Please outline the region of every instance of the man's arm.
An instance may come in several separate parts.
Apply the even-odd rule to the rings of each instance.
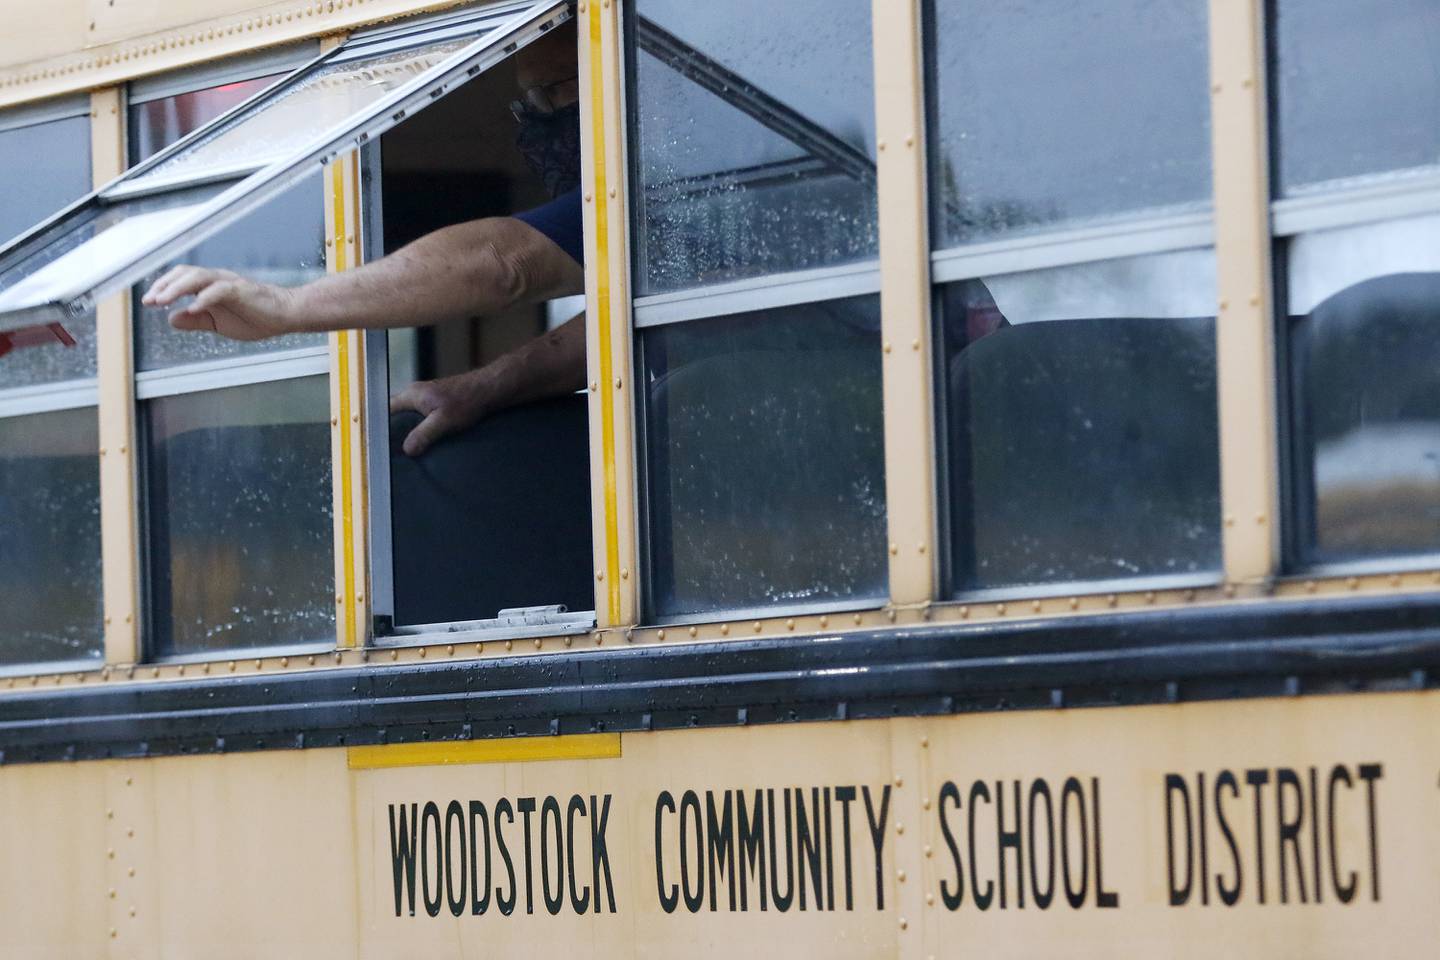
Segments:
[[[585,325],[583,312],[554,330],[532,340],[479,369],[435,381],[416,381],[391,400],[390,411],[413,410],[425,416],[403,441],[403,451],[410,456],[418,456],[441,437],[474,424],[485,417],[507,407],[574,392],[583,387],[585,374]]]
[[[510,217],[471,221],[438,230],[373,263],[292,289],[252,281],[231,272],[179,265],[160,278],[142,298],[147,306],[167,306],[190,294],[195,301],[171,314],[171,325],[180,330],[209,330],[237,340],[257,340],[288,333],[428,325],[493,313],[517,304],[537,302],[583,292],[583,271],[577,262],[538,230]]]

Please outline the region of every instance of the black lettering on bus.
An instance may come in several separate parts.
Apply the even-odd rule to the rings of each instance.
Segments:
[[[525,906],[527,914],[534,914],[533,893],[533,881],[534,875],[532,851],[532,829],[531,816],[537,807],[535,797],[522,797],[517,799],[517,809],[523,816],[523,832],[525,867]]]
[[[946,813],[946,801],[948,800],[958,812],[962,805],[959,790],[952,781],[947,781],[942,785],[937,802],[937,810],[941,832],[952,859],[955,875],[955,883],[953,889],[945,877],[940,880],[941,900],[949,911],[956,911],[963,902],[964,878],[962,859]]]
[[[1300,851],[1300,834],[1305,814],[1305,807],[1301,783],[1296,773],[1290,768],[1281,767],[1276,770],[1276,816],[1278,843],[1277,855],[1279,864],[1280,900],[1282,904],[1289,904],[1289,865],[1293,861],[1296,873],[1298,899],[1301,904],[1309,902],[1306,889],[1303,863]],[[1294,807],[1292,816],[1287,816],[1287,792],[1293,795]],[[1287,848],[1291,857],[1287,861]]]
[[[1329,777],[1327,805],[1331,876],[1334,891],[1340,903],[1349,903],[1354,899],[1359,878],[1355,871],[1350,871],[1348,882],[1342,884],[1340,878],[1340,858],[1336,835],[1337,806],[1336,799],[1336,784],[1343,781],[1348,791],[1353,786],[1353,782],[1347,768],[1343,765],[1338,764],[1333,767]]]
[[[471,866],[470,886],[471,890],[471,915],[483,915],[488,909],[491,895],[492,867],[489,820],[485,804],[472,799],[469,803]],[[479,860],[478,851],[483,845],[485,870],[483,883],[479,878]],[[479,829],[476,825],[477,818],[482,825]],[[480,839],[483,831],[484,840],[482,845]]]
[[[677,811],[673,797],[668,791],[661,791],[657,798],[655,813],[655,843],[656,873],[658,897],[663,910],[667,913],[673,913],[678,905],[679,895],[678,887],[673,883],[666,889],[663,859],[663,832],[662,813],[667,810],[673,815]]]
[[[717,884],[722,873],[729,888],[729,909],[733,914],[736,908],[735,845],[731,790],[723,791],[722,809],[717,813],[713,791],[706,790],[706,844],[711,912],[717,911]]]
[[[465,913],[468,877],[465,819],[465,811],[459,800],[452,800],[447,807],[445,819],[444,866],[446,903],[454,917],[458,917]],[[452,825],[457,828],[459,840],[458,870],[452,842]],[[458,894],[454,891],[457,877],[459,882]]]
[[[795,810],[797,853],[797,884],[799,896],[799,910],[807,910],[806,887],[806,867],[808,861],[817,910],[824,908],[822,885],[819,809],[820,788],[812,788],[811,811],[807,813],[803,788],[796,787],[795,792]]]
[[[497,906],[503,915],[509,916],[515,909],[518,892],[514,865],[502,831],[500,820],[503,815],[513,826],[514,820],[514,810],[508,798],[502,798],[495,803],[495,839],[506,870],[509,888],[508,896],[502,895],[498,886],[495,890]]]
[[[565,877],[564,862],[565,840],[562,827],[559,804],[553,795],[546,795],[541,807],[542,818],[540,827],[542,896],[547,910],[551,915],[558,915],[564,904]],[[556,888],[552,897],[550,883],[550,871],[551,863],[548,849],[552,823],[555,842],[555,863]]]
[[[1382,765],[1377,763],[1359,765],[1359,777],[1366,782],[1367,794],[1367,809],[1369,848],[1372,881],[1371,888],[1371,902],[1380,902],[1380,884],[1378,854],[1378,828],[1376,804],[1376,782],[1383,777]]]
[[[1321,812],[1318,788],[1318,769],[1312,765],[1308,770],[1309,799],[1311,812],[1310,823],[1312,858],[1312,886],[1316,904],[1323,903],[1323,886],[1321,876],[1321,854],[1320,831]]]
[[[687,909],[693,913],[698,912],[703,905],[705,885],[704,861],[706,854],[701,811],[698,796],[693,790],[686,790],[682,796],[680,807],[680,845],[681,889]],[[695,865],[695,893],[691,893],[690,876],[689,845],[688,838],[693,829],[695,836],[696,860]]]
[[[590,886],[581,884],[577,879],[575,867],[575,851],[577,839],[575,820],[577,813],[581,817],[586,817],[586,807],[584,798],[577,794],[569,799],[566,810],[566,833],[567,837],[566,868],[570,894],[570,901],[573,911],[578,915],[583,915],[589,910],[590,896]]]
[[[1105,890],[1103,874],[1102,811],[1100,796],[1100,787],[1098,777],[1091,777],[1092,804],[1094,811],[1094,827],[1095,843],[1094,847],[1096,894],[1096,907],[1103,909],[1119,908],[1119,898],[1117,893]]]
[[[884,911],[883,854],[890,799],[891,786],[887,784],[882,787],[880,809],[877,815],[872,802],[871,792],[868,785],[862,786],[862,792],[874,851],[876,895],[877,911]]]
[[[408,894],[408,915],[415,916],[416,862],[416,854],[418,843],[418,804],[410,803],[408,819],[404,803],[399,805],[399,822],[397,830],[396,817],[396,804],[389,804],[389,820],[395,907],[395,916],[401,916],[402,900],[402,890]]]
[[[990,791],[983,781],[975,780],[971,785],[968,798],[968,847],[970,855],[970,885],[975,905],[982,911],[989,909],[994,898],[994,882],[987,879],[983,894],[980,887],[977,866],[975,831],[975,821],[980,799],[990,804]]]
[[[592,880],[594,903],[593,911],[597,914],[601,912],[600,894],[602,873],[608,911],[612,914],[616,913],[613,881],[608,853],[607,830],[612,794],[605,794],[597,812],[597,795],[590,795],[591,852],[592,858]]]
[[[1269,770],[1259,769],[1246,770],[1245,779],[1252,789],[1254,809],[1257,891],[1258,903],[1264,905],[1266,894],[1264,856],[1264,838],[1262,813],[1263,805],[1263,788],[1270,780]]]
[[[1027,832],[1029,836],[1029,873],[1031,890],[1036,907],[1042,910],[1048,909],[1054,898],[1056,862],[1052,796],[1047,781],[1037,777],[1031,784],[1028,797]],[[1039,798],[1043,798],[1044,808],[1046,871],[1046,882],[1042,892],[1037,864],[1037,854],[1041,847],[1036,827],[1036,814]]]
[[[856,786],[835,786],[835,797],[841,811],[841,824],[843,849],[845,910],[853,911],[852,841],[850,805],[857,797]]]
[[[1208,906],[1210,881],[1208,869],[1207,801],[1205,786],[1205,774],[1200,771],[1197,775],[1195,792],[1197,815],[1198,877],[1202,906]]]
[[[1228,886],[1218,871],[1214,875],[1217,890],[1223,903],[1227,906],[1234,906],[1240,898],[1243,882],[1243,870],[1237,842],[1225,814],[1225,810],[1221,800],[1221,791],[1227,787],[1233,799],[1239,799],[1240,791],[1237,779],[1231,770],[1222,770],[1217,776],[1214,783],[1214,805],[1217,824],[1229,849],[1233,866],[1233,885]]]
[[[420,871],[423,903],[429,916],[434,917],[439,914],[443,892],[444,871],[440,812],[437,804],[433,801],[428,801],[423,808],[420,831]],[[430,872],[428,867],[431,831],[428,826],[433,819],[434,825],[435,853],[436,868],[435,877],[434,898],[431,897]]]
[[[1000,909],[1007,909],[1007,892],[1006,849],[1013,849],[1016,857],[1017,909],[1024,909],[1025,905],[1023,821],[1023,810],[1021,805],[1022,789],[1020,780],[1016,779],[1013,784],[1015,826],[1013,830],[1005,830],[1005,801],[1003,783],[997,780],[995,784],[997,856]]]
[[[824,817],[824,838],[826,878],[826,909],[834,912],[835,904],[834,847],[833,842],[831,800],[831,787],[823,787]]]
[[[740,888],[740,911],[748,911],[748,884],[752,876],[758,885],[760,909],[763,913],[768,910],[766,871],[764,815],[764,792],[758,788],[754,793],[753,818],[747,809],[744,791],[736,791],[737,838],[739,850],[738,876]]]
[[[791,793],[790,788],[785,788],[782,793],[784,810],[785,836],[784,840],[786,892],[783,896],[780,892],[777,847],[778,836],[775,803],[775,792],[772,788],[766,791],[766,802],[768,817],[771,897],[778,911],[787,913],[794,899],[795,890]]]
[[[1188,902],[1192,892],[1193,880],[1193,849],[1191,827],[1191,807],[1188,786],[1183,777],[1174,773],[1167,773],[1165,777],[1165,806],[1167,874],[1170,906],[1181,906]],[[1183,885],[1177,881],[1176,866],[1175,822],[1174,817],[1176,795],[1183,803],[1184,843],[1185,864]]]
[[[1061,844],[1061,871],[1068,903],[1076,910],[1082,906],[1088,893],[1089,867],[1088,849],[1089,845],[1087,816],[1083,788],[1078,779],[1072,776],[1066,779],[1062,789],[1060,820]],[[1077,810],[1076,822],[1078,826],[1080,839],[1079,847],[1081,872],[1078,889],[1073,885],[1070,863],[1070,851],[1069,832],[1071,819],[1069,815],[1072,798]],[[974,885],[973,870],[973,842],[972,838],[972,890]]]

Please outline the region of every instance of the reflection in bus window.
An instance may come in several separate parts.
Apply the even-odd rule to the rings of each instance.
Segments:
[[[333,639],[329,400],[327,380],[323,375],[150,400],[145,408],[147,510],[150,534],[150,618],[152,653],[163,655]]]
[[[1218,447],[1213,317],[1214,256],[1206,249],[962,281],[942,288],[946,441],[950,492],[950,578],[955,592],[1005,586],[1200,574],[1220,566]]]
[[[135,165],[155,154],[279,80],[284,74],[274,74],[191,91],[170,97],[161,97],[132,105],[129,115],[130,131],[129,163]]]
[[[1440,351],[1435,334],[1440,325],[1440,217],[1430,216],[1303,234],[1290,241],[1288,262],[1295,502],[1299,510],[1296,551],[1301,562],[1323,562],[1381,555],[1440,552]]]
[[[666,325],[646,332],[644,343],[649,524],[650,613],[663,618],[721,609],[736,610],[885,596],[886,579],[884,472],[878,298],[873,296]]]
[[[878,247],[874,181],[873,71],[870,50],[870,3],[865,0],[771,4],[748,2],[694,3],[687,0],[635,0],[633,131],[637,169],[636,288],[643,295],[779,272],[845,264],[874,257]]]
[[[0,569],[5,573],[0,589],[0,614],[6,626],[0,645],[0,665],[99,658],[101,654],[101,563],[99,537],[99,473],[96,411],[93,406],[0,419]]]
[[[1282,195],[1314,192],[1338,181],[1359,177],[1394,179],[1395,175],[1440,166],[1440,5],[1431,0],[1277,0],[1275,7],[1277,138],[1279,148],[1278,181]]]
[[[1048,5],[1040,15],[1030,3],[968,0],[931,0],[931,134],[935,245],[941,248],[1067,224],[1131,214],[1143,208],[1190,209],[1209,205],[1210,179],[1207,8],[1203,0],[1102,0]]]

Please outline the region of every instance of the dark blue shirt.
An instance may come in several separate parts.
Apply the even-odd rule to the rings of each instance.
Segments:
[[[584,263],[582,206],[580,189],[578,187],[560,195],[546,204],[514,215],[515,219],[525,223],[537,230],[555,243],[583,267]]]

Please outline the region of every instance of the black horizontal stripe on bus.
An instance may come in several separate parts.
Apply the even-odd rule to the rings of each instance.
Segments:
[[[0,761],[7,763],[501,737],[946,714],[971,711],[1112,705],[1426,687],[1440,679],[1440,598],[1384,598],[1114,614],[1015,623],[949,624],[737,641],[630,647],[459,662],[384,665],[160,682],[114,682],[10,692],[0,697]]]

